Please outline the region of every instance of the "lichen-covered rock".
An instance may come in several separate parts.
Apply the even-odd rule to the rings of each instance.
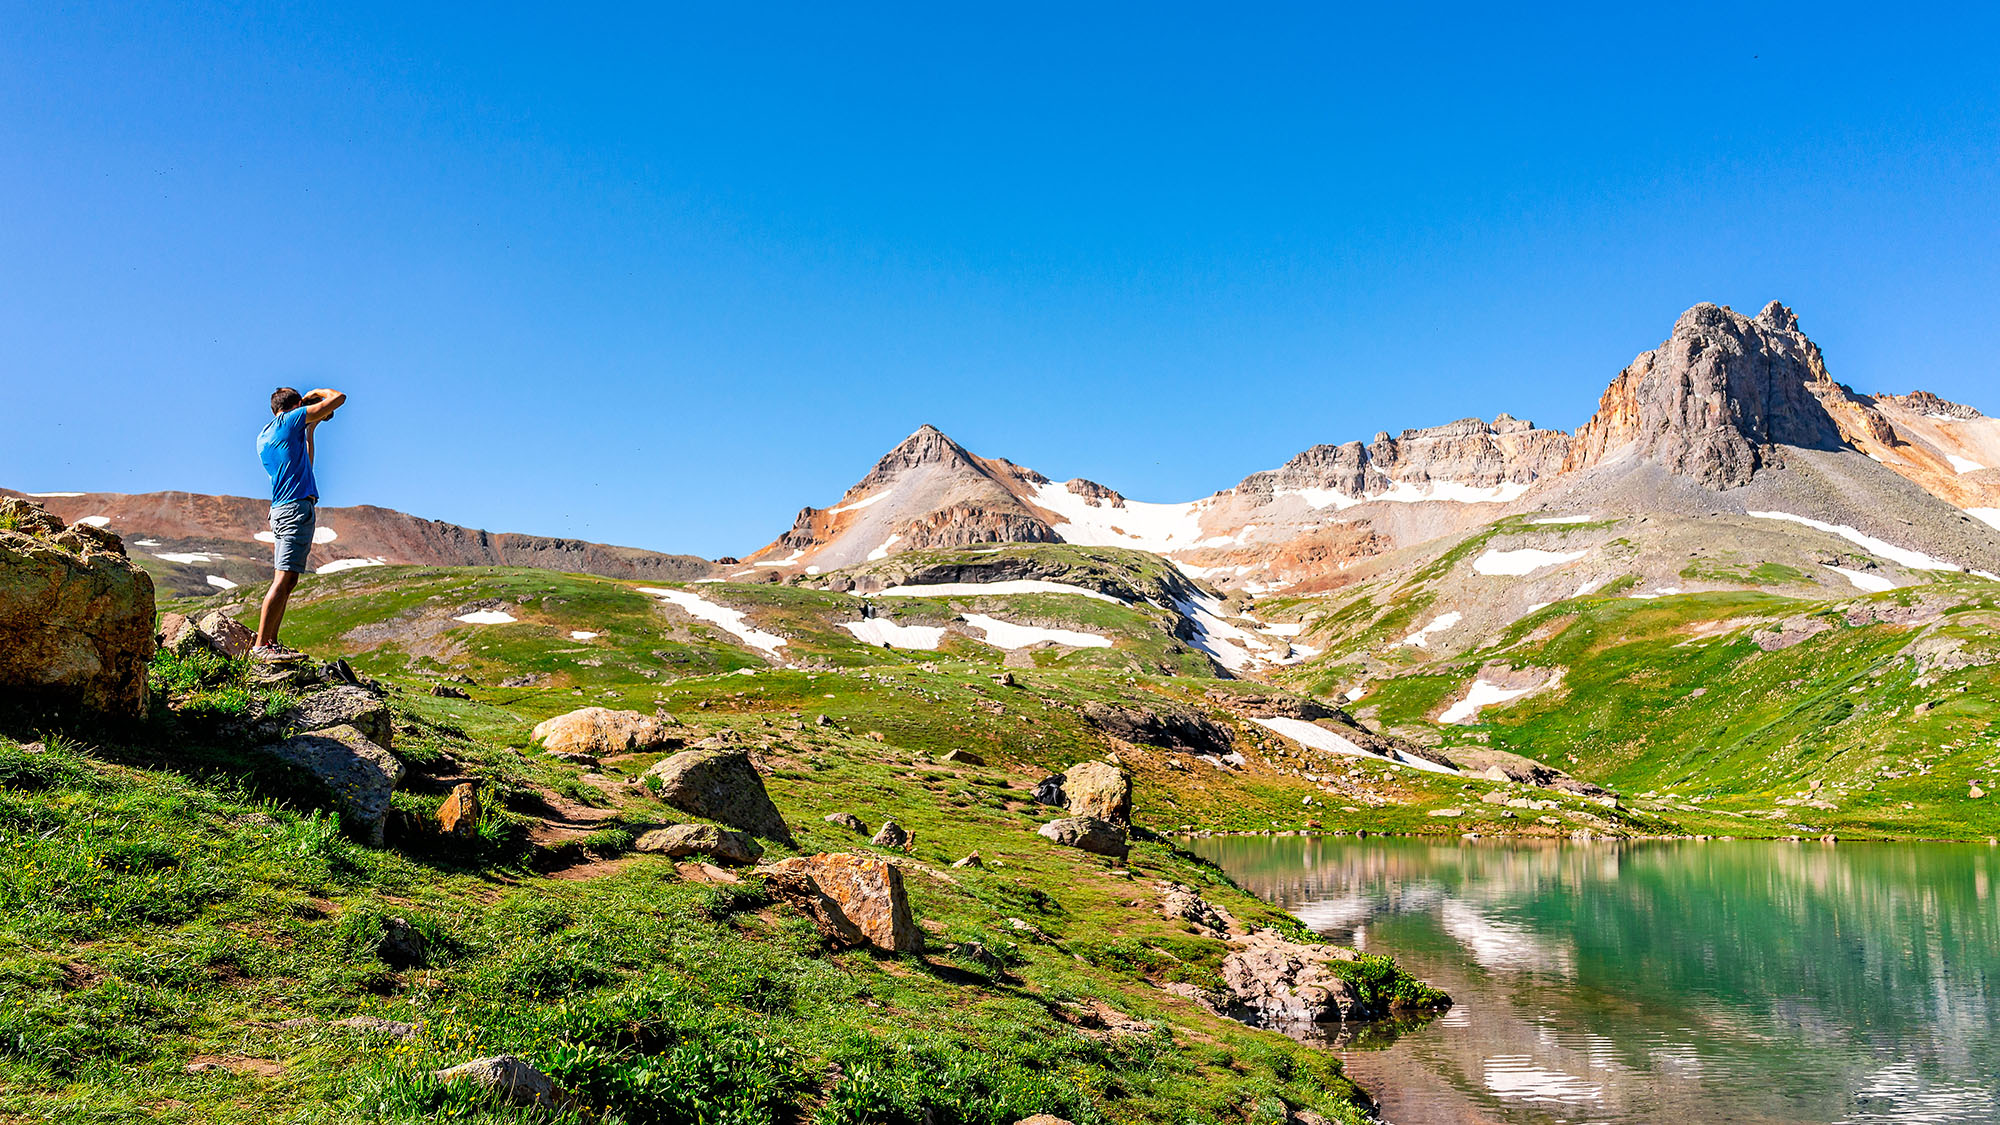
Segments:
[[[38,707],[69,707],[122,718],[141,717],[147,706],[147,667],[154,650],[154,590],[151,578],[126,557],[117,536],[85,524],[68,527],[36,503],[11,497],[0,499],[0,696]]]
[[[1328,968],[1330,962],[1356,960],[1354,951],[1333,945],[1294,943],[1270,930],[1258,930],[1224,958],[1220,974],[1234,1001],[1253,1022],[1288,1025],[1336,1022],[1352,1018],[1372,1018],[1386,1013],[1363,1010],[1360,989]]]
[[[889,952],[913,952],[922,949],[923,935],[912,915],[899,871],[892,863],[876,857],[847,853],[825,853],[785,860],[757,869],[766,876],[766,887],[774,897],[793,904],[811,917],[829,942],[839,946],[869,946]]]
[[[886,820],[870,841],[873,846],[885,848],[906,848],[910,843],[912,838],[909,832],[901,827],[895,820]]]
[[[1038,829],[1039,834],[1060,845],[1112,857],[1124,857],[1130,849],[1124,824],[1088,816],[1073,816],[1048,822]]]
[[[1092,761],[1071,766],[1062,776],[1067,809],[1075,816],[1090,817],[1124,823],[1131,819],[1131,784],[1124,771],[1107,763]]]
[[[335,687],[308,687],[290,707],[266,716],[257,725],[259,736],[277,738],[344,725],[357,729],[371,741],[385,749],[392,749],[394,729],[393,716],[385,701],[367,688],[339,683]]]
[[[234,658],[246,656],[254,646],[256,636],[247,627],[219,610],[211,610],[200,617],[196,624],[196,628],[214,650],[225,656]]]
[[[507,1101],[524,1105],[551,1103],[557,1097],[551,1080],[526,1060],[514,1055],[499,1055],[474,1060],[434,1072],[434,1077],[445,1083],[468,1082]]]
[[[761,855],[762,850],[752,837],[745,833],[703,824],[677,824],[645,833],[635,843],[636,850],[663,854],[672,858],[681,858],[698,855],[712,858],[723,863],[743,865],[753,864]]]
[[[769,839],[790,840],[790,832],[776,806],[772,803],[745,750],[690,750],[671,756],[652,767],[643,776],[644,783],[665,803],[694,815],[721,822]]]
[[[533,728],[532,737],[550,751],[587,754],[598,757],[651,750],[680,745],[680,740],[671,734],[669,726],[654,716],[631,710],[615,710],[594,706],[579,709],[544,721]]]
[[[352,726],[341,725],[296,736],[260,747],[262,752],[309,772],[324,784],[342,810],[368,843],[379,846],[383,838],[383,824],[395,786],[405,772],[402,765],[390,752]]]
[[[1161,910],[1166,917],[1183,921],[1212,936],[1221,937],[1237,929],[1236,920],[1226,911],[1210,903],[1191,887],[1178,883],[1169,882],[1162,884],[1163,894]]]

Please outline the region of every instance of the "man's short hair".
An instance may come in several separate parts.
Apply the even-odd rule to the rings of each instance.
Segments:
[[[271,397],[271,408],[274,415],[285,413],[298,407],[303,401],[301,394],[296,389],[288,387],[280,387],[275,390]]]

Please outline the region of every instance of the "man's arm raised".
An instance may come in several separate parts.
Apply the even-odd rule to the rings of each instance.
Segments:
[[[312,391],[303,397],[307,410],[306,421],[315,424],[326,420],[332,416],[337,409],[345,403],[347,396],[342,392],[328,388],[320,388]]]

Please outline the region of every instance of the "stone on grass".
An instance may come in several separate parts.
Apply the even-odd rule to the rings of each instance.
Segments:
[[[38,707],[74,708],[126,718],[143,717],[148,701],[147,667],[154,650],[154,590],[151,578],[126,557],[117,536],[86,524],[68,527],[33,500],[0,498],[0,695]]]
[[[550,1079],[531,1064],[517,1056],[509,1054],[477,1059],[434,1072],[434,1077],[445,1083],[468,1082],[507,1101],[524,1105],[550,1103],[555,1099],[555,1089]]]
[[[615,710],[594,706],[583,708],[545,720],[533,728],[531,736],[548,750],[604,756],[645,751],[679,745],[679,739],[670,734],[668,726],[655,717],[633,710]]]
[[[259,751],[308,772],[324,784],[338,806],[370,845],[381,846],[383,839],[383,825],[395,786],[403,775],[404,767],[392,754],[353,726],[337,725],[262,746]]]
[[[379,959],[394,968],[405,969],[420,967],[426,963],[428,955],[428,943],[421,931],[402,917],[392,917],[385,920],[382,933],[377,941],[376,952]]]
[[[440,807],[439,820],[443,832],[449,836],[470,837],[476,833],[480,812],[480,804],[475,783],[465,782],[456,785]]]
[[[1096,854],[1122,858],[1129,850],[1126,828],[1122,824],[1090,816],[1074,816],[1051,821],[1037,829],[1039,834],[1062,846],[1075,848]]]
[[[824,853],[784,860],[759,869],[772,896],[795,905],[815,922],[823,936],[834,946],[867,946],[890,952],[914,952],[922,948],[923,934],[912,915],[897,866],[877,857],[846,853]]]
[[[942,761],[953,764],[972,766],[983,766],[987,763],[984,758],[973,752],[961,749],[955,749],[943,755]]]
[[[1018,1121],[1014,1125],[1073,1125],[1068,1120],[1047,1114],[1037,1114]]]
[[[430,687],[428,694],[434,697],[466,700],[470,698],[468,693],[460,687],[446,683],[437,683]]]
[[[641,779],[662,801],[684,812],[720,822],[765,838],[787,841],[792,837],[782,817],[770,799],[745,750],[689,750],[669,757],[648,770]]]
[[[762,849],[749,834],[704,824],[677,824],[645,833],[636,841],[635,848],[643,852],[655,852],[674,858],[693,856],[706,856],[724,863],[744,865],[754,863],[760,857]]]
[[[254,646],[255,636],[250,629],[220,610],[211,610],[200,617],[195,626],[213,650],[224,656],[232,658],[246,656]]]
[[[825,822],[837,826],[846,828],[857,833],[867,834],[868,830],[866,825],[861,819],[850,812],[843,811],[829,814],[823,818]]]
[[[877,847],[901,849],[907,847],[913,837],[893,819],[886,820],[871,840],[871,844]]]
[[[976,851],[950,864],[954,868],[984,868],[983,860]]]
[[[1063,790],[1066,795],[1065,807],[1074,815],[1092,817],[1124,823],[1129,822],[1131,811],[1131,784],[1123,770],[1104,762],[1084,762],[1072,766],[1063,773]]]

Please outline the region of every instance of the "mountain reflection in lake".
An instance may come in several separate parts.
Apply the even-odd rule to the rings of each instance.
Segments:
[[[1379,1097],[1384,1118],[1398,1125],[1571,1122],[1773,1123],[2000,1122],[2000,849],[1972,845],[1739,842],[1548,845],[1293,837],[1199,839],[1193,846],[1252,892],[1289,910],[1332,939],[1388,954],[1455,997],[1450,1012],[1376,1051],[1336,1045],[1353,1075]]]

